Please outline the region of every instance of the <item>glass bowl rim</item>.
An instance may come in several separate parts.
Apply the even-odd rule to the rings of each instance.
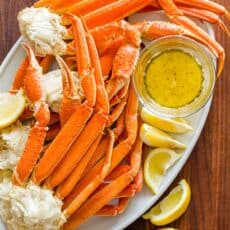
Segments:
[[[186,117],[191,115],[197,112],[203,108],[208,102],[213,94],[217,77],[216,74],[216,66],[215,68],[216,61],[214,60],[214,56],[208,48],[204,45],[191,38],[186,37],[181,35],[169,35],[162,37],[158,38],[153,41],[149,42],[144,49],[141,50],[140,55],[133,74],[132,77],[132,82],[135,92],[142,107],[144,107],[152,113],[161,117],[168,118],[175,118]],[[201,53],[205,55],[208,61],[204,61],[209,64],[210,68],[210,72],[212,73],[212,79],[211,86],[208,92],[208,94],[202,102],[201,105],[199,105],[195,108],[190,111],[186,111],[181,113],[175,114],[171,114],[160,111],[157,111],[156,108],[149,108],[152,106],[147,103],[146,103],[142,95],[140,95],[138,88],[136,85],[135,81],[136,71],[142,56],[150,49],[160,42],[166,40],[172,40],[172,39],[180,41],[186,41],[188,45],[190,43],[193,47],[195,46]],[[163,50],[158,53],[161,53],[165,51],[169,49],[163,49]],[[165,107],[166,108],[170,109],[171,108]],[[176,110],[175,108],[171,110]],[[180,45],[179,43],[178,41],[178,45]]]

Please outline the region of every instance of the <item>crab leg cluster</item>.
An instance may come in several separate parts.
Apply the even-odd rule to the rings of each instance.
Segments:
[[[56,195],[61,199],[71,195],[78,183],[84,174],[86,178],[88,174],[85,169],[92,170],[100,163],[100,168],[91,186],[83,187],[82,193],[78,196],[76,196],[74,200],[64,211],[67,218],[73,214],[84,202],[103,182],[109,174],[121,161],[129,152],[136,139],[138,127],[137,122],[137,112],[138,102],[132,87],[129,89],[129,79],[131,74],[130,70],[137,60],[138,52],[138,47],[135,48],[136,57],[127,61],[128,67],[124,65],[122,74],[127,76],[126,90],[121,101],[111,108],[109,102],[109,94],[106,88],[102,74],[100,62],[96,47],[92,36],[84,26],[80,18],[76,17],[71,17],[76,47],[78,51],[77,60],[78,73],[86,99],[82,104],[77,97],[72,74],[62,58],[57,57],[57,61],[62,71],[63,93],[63,97],[60,114],[61,127],[55,127],[54,129],[60,130],[55,138],[43,152],[43,146],[45,139],[48,135],[44,131],[40,142],[35,142],[38,148],[31,154],[28,149],[33,148],[34,139],[39,137],[32,135],[35,129],[35,134],[41,136],[37,129],[37,122],[31,131],[31,134],[28,139],[26,149],[19,162],[13,176],[13,182],[19,185],[23,185],[28,178],[32,175],[32,181],[36,184],[42,183],[45,187],[56,189]],[[28,51],[29,64],[22,84],[26,94],[33,105],[38,105],[39,111],[39,116],[34,115],[38,122],[46,132],[49,120],[44,112],[49,113],[48,106],[44,111],[41,79],[42,77],[42,70],[37,61],[31,48],[27,45],[25,46]],[[128,181],[116,192],[116,197],[121,199],[119,206],[114,208],[117,214],[122,211],[121,206],[128,203],[128,198],[123,195],[118,195],[135,179],[136,171],[132,172],[132,166],[128,171],[118,170],[117,174],[113,176],[113,184],[117,184],[118,176]],[[126,133],[129,136],[114,148],[115,143],[124,129],[124,124],[119,132],[115,126],[116,133],[108,128],[122,118],[127,127]],[[108,215],[113,212],[110,206],[104,206],[108,203],[102,203],[101,206],[103,215]],[[40,91],[34,95],[35,91],[28,87],[36,81],[37,86]],[[120,158],[116,159],[116,151],[121,152]],[[89,161],[94,155],[96,156],[93,163]],[[129,192],[125,191],[125,196],[129,196]],[[109,134],[102,138],[104,132]],[[121,175],[125,174],[129,180]],[[141,157],[137,163],[140,165]],[[111,200],[115,197],[107,197]],[[95,214],[100,210],[95,210]],[[100,150],[101,155],[97,154]],[[43,123],[43,119],[47,118]]]
[[[210,48],[210,49],[219,59],[218,77],[221,74],[225,60],[225,55],[224,50],[219,43],[209,37],[209,35],[192,21],[185,16],[185,15],[197,17],[199,19],[205,20],[212,23],[217,23],[229,36],[230,34],[228,29],[225,25],[219,18],[219,16],[224,15],[230,22],[230,13],[222,6],[210,0],[169,0],[146,0],[148,1],[134,0],[130,1],[124,0],[112,1],[114,0],[101,1],[99,5],[97,0],[77,1],[71,1],[66,5],[64,0],[50,2],[44,1],[39,1],[34,5],[37,7],[43,6],[48,7],[55,12],[60,13],[66,12],[70,13],[74,13],[82,16],[89,29],[92,29],[96,27],[101,26],[110,22],[117,21],[122,19],[150,5],[159,9],[163,9],[169,17],[172,22],[182,26],[187,29],[198,37],[200,41]],[[84,9],[90,9],[85,11]]]
[[[140,123],[138,117],[138,101],[130,80],[137,62],[141,45],[141,39],[153,40],[166,35],[178,35],[187,36],[204,44],[219,58],[218,74],[220,74],[223,68],[225,57],[224,49],[205,32],[184,15],[193,16],[212,23],[216,23],[229,35],[229,30],[220,18],[223,14],[230,20],[229,12],[223,7],[208,0],[140,0],[107,0],[103,1],[89,0],[54,1],[40,0],[33,6],[38,7],[48,7],[50,11],[60,14],[62,18],[62,22],[68,29],[68,33],[65,38],[68,42],[66,56],[55,56],[62,75],[63,97],[59,114],[51,113],[45,101],[44,91],[42,83],[43,73],[48,71],[54,57],[48,54],[43,58],[36,57],[29,45],[24,44],[27,56],[22,63],[15,77],[11,90],[12,94],[22,87],[32,107],[26,109],[20,119],[26,119],[34,116],[36,121],[31,130],[25,149],[13,175],[13,183],[17,185],[23,185],[29,180],[38,185],[53,190],[56,196],[63,201],[63,213],[68,220],[63,229],[73,229],[79,226],[93,215],[108,216],[118,215],[124,211],[131,197],[141,190],[143,181],[141,165],[142,157],[142,143],[138,134]],[[141,22],[131,25],[124,18],[148,6],[159,9],[163,9],[173,23],[160,21],[149,21]],[[72,72],[70,71],[72,67],[77,70],[85,98],[84,102],[79,97]],[[108,204],[112,199],[117,199],[117,205]],[[49,141],[48,145],[44,146],[45,141]]]

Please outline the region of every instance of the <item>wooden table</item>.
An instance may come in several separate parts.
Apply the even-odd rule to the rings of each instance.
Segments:
[[[176,184],[182,178],[186,178],[190,183],[192,190],[192,200],[190,206],[185,214],[177,221],[170,225],[181,230],[225,230],[230,229],[230,140],[230,65],[230,39],[221,31],[217,28],[217,40],[224,46],[227,56],[224,71],[220,79],[217,83],[212,107],[204,129],[200,138],[191,156],[183,170],[175,181]],[[34,0],[0,0],[0,33],[1,37],[0,52],[0,62],[2,61],[9,50],[19,36],[19,32],[16,17],[18,11],[23,8],[32,4]],[[140,218],[126,229],[130,230],[157,229],[148,222]],[[229,8],[230,8],[230,0],[217,0]]]

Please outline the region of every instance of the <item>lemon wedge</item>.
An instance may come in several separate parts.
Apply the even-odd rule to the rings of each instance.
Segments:
[[[184,144],[172,138],[171,136],[157,128],[156,128],[145,123],[143,123],[140,129],[140,136],[143,142],[147,145],[151,147],[158,147],[175,148],[184,149],[187,147]]]
[[[180,134],[185,133],[189,131],[192,131],[193,129],[192,127],[188,125],[185,119],[179,118],[172,119],[162,118],[151,113],[145,108],[143,107],[141,111],[141,117],[143,121],[155,127],[168,132],[176,133]]]
[[[147,156],[144,163],[144,177],[145,181],[148,186],[153,192],[153,193],[157,194],[157,193],[167,171],[181,156],[181,155],[170,149],[166,148],[158,148],[151,151],[149,152]]]
[[[4,93],[0,93],[0,129],[8,127],[10,125],[15,122],[22,113],[24,110],[26,102],[25,103],[25,98],[23,95],[22,91],[20,91],[16,94]]]
[[[155,225],[160,226],[168,224],[174,221],[180,217],[186,210],[190,202],[191,196],[191,190],[189,184],[187,183],[185,179],[184,179],[179,182],[179,184],[169,193],[170,194],[166,197],[155,206],[147,213],[142,217],[145,219],[150,219],[151,223]]]

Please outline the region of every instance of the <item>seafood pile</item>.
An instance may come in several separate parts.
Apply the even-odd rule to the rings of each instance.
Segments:
[[[131,78],[140,54],[142,39],[151,40],[168,35],[176,35],[187,36],[207,46],[218,59],[218,76],[222,71],[225,59],[225,52],[221,45],[187,17],[192,16],[211,23],[216,23],[230,36],[229,30],[220,18],[223,14],[230,22],[230,14],[223,6],[208,0],[106,0],[102,1],[92,0],[72,0],[68,1],[58,0],[40,0],[32,7],[24,9],[18,14],[19,25],[24,42],[22,44],[27,54],[16,74],[10,90],[11,95],[23,90],[26,101],[26,107],[16,123],[7,128],[0,130],[0,167],[1,171],[0,198],[3,202],[0,213],[1,217],[10,229],[75,229],[92,216],[116,216],[124,211],[130,199],[143,188],[142,167],[143,144],[139,134],[140,125],[138,101],[131,82]],[[155,21],[148,21],[131,24],[125,19],[140,10],[164,10],[171,22]],[[51,70],[55,57],[59,70]],[[9,155],[9,164],[4,161]],[[115,199],[116,205],[109,203]],[[11,138],[17,143],[12,145]],[[27,194],[28,199],[22,199]]]

